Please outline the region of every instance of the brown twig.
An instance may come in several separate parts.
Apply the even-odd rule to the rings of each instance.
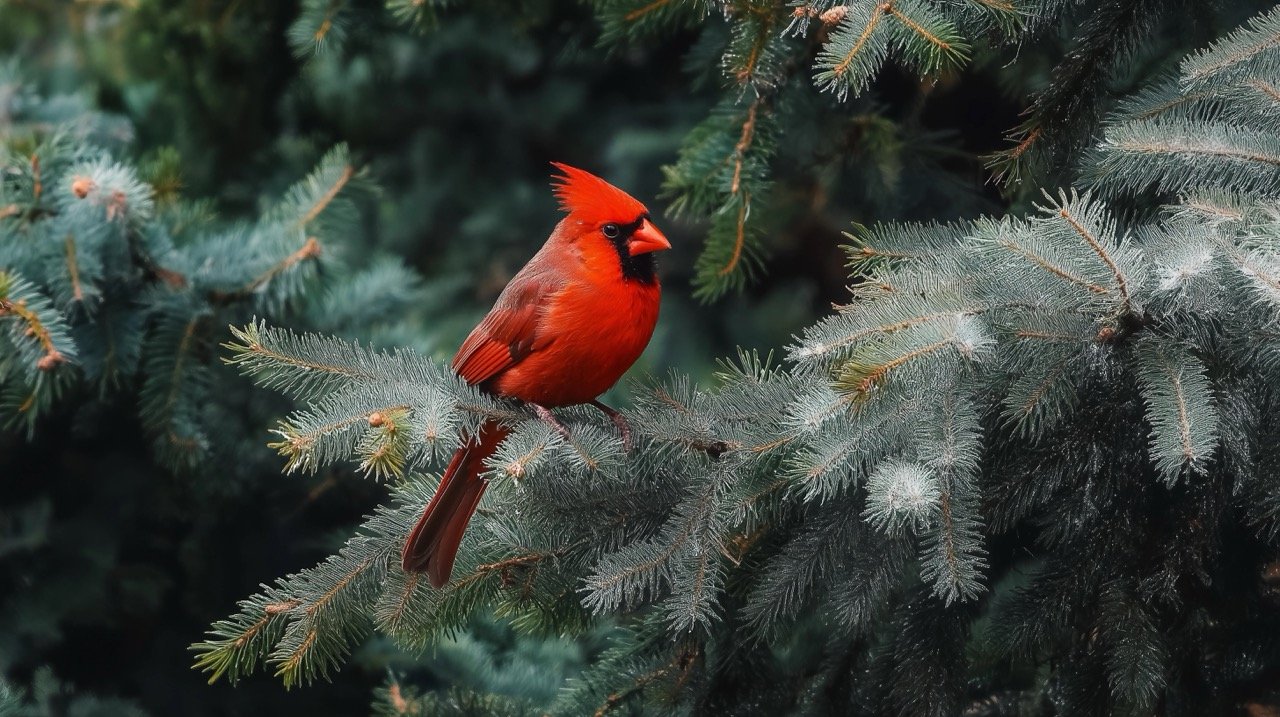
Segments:
[[[633,22],[640,18],[669,4],[673,0],[654,0],[654,1],[642,7],[627,13],[624,17],[625,22]]]
[[[878,4],[872,11],[872,15],[862,33],[849,51],[840,62],[833,67],[832,72],[838,77],[843,76],[859,52],[869,39],[882,18],[893,8],[893,0]]]
[[[603,717],[628,697],[642,690],[650,684],[664,677],[674,669],[680,670],[680,674],[677,680],[678,685],[683,685],[699,651],[695,648],[684,649],[677,653],[676,657],[669,662],[654,670],[637,677],[628,688],[608,695],[604,703],[594,712],[594,717]]]
[[[1130,300],[1126,278],[1110,255],[1093,234],[1084,227],[1066,208],[1059,209],[1059,215],[1066,221],[1100,258],[1112,273],[1116,280],[1118,290],[1122,298],[1122,302],[1127,310],[1130,304]]]
[[[749,192],[744,192],[739,208],[736,224],[735,242],[730,259],[718,272],[719,276],[724,276],[732,272],[740,261],[745,244],[746,234],[746,220],[749,208],[750,196]]]
[[[67,266],[73,290],[73,300],[77,302],[82,302],[84,297],[80,279],[77,259],[76,244],[73,236],[67,235],[65,242],[65,250]]]
[[[300,228],[304,228],[324,211],[342,189],[353,177],[355,173],[355,167],[347,164],[338,179],[312,207],[301,217],[296,226]]]
[[[37,361],[37,368],[42,371],[51,371],[66,360],[65,356],[54,345],[50,332],[38,315],[28,307],[25,300],[12,301],[6,298],[0,298],[0,318],[12,313],[28,325],[28,334],[36,339],[42,347],[43,354]]]
[[[299,263],[307,259],[319,256],[322,250],[320,242],[313,236],[307,238],[302,247],[296,250],[242,287],[228,291],[211,291],[209,297],[211,301],[218,304],[224,304],[249,297],[273,278]]]
[[[30,159],[30,165],[32,170],[33,180],[33,205],[39,204],[43,191],[41,167],[38,155],[33,154]]]
[[[741,176],[746,152],[751,146],[754,136],[758,111],[764,99],[758,97],[750,106],[738,141],[735,146],[734,155],[735,163],[731,185],[730,194],[739,194]]]

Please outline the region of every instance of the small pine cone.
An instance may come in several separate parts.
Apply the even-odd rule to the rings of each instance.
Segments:
[[[285,600],[285,601],[268,604],[264,608],[265,615],[272,616],[288,612],[299,605],[301,602],[295,599]]]
[[[92,178],[82,175],[78,175],[72,179],[71,190],[74,195],[81,199],[85,198],[91,192],[95,189],[96,184]]]
[[[375,428],[382,427],[386,422],[386,420],[382,413],[375,411],[368,416],[368,422],[370,426]]]
[[[841,22],[846,16],[848,11],[848,7],[843,5],[837,5],[823,12],[820,16],[820,21],[827,25],[835,25]]]
[[[37,367],[40,371],[49,372],[65,361],[64,356],[59,352],[54,350],[40,358],[37,362]]]

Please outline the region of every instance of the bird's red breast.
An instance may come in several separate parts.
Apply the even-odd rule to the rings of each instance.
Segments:
[[[611,387],[636,360],[649,342],[658,317],[661,291],[654,267],[653,253],[671,246],[650,220],[647,209],[630,195],[585,171],[559,164],[555,166],[563,173],[555,190],[567,214],[541,249],[512,279],[484,320],[469,335],[453,359],[454,369],[469,383],[482,385],[498,394],[551,407],[589,402]]]

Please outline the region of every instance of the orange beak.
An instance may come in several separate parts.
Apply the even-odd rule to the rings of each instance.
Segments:
[[[633,232],[627,244],[629,255],[634,256],[656,251],[667,250],[672,247],[664,235],[646,218],[638,229]]]

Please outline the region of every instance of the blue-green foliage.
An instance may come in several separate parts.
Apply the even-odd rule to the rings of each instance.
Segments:
[[[216,344],[228,321],[254,314],[287,317],[340,331],[379,320],[420,296],[421,282],[399,264],[382,258],[355,272],[343,266],[343,246],[357,236],[360,219],[356,204],[366,180],[343,146],[326,153],[313,172],[251,221],[218,222],[203,204],[176,195],[162,160],[151,167],[153,186],[125,158],[128,146],[104,139],[128,136],[119,120],[92,112],[75,97],[42,97],[12,63],[2,67],[6,123],[0,129],[0,341],[0,411],[4,424],[31,431],[40,418],[56,408],[59,396],[73,387],[106,398],[135,391],[139,415],[163,464],[193,469],[209,455],[211,426],[225,419],[214,397],[229,373],[217,370]],[[320,271],[334,278],[321,284]]]
[[[328,675],[370,627],[413,648],[457,630],[471,611],[486,605],[530,632],[580,631],[604,618],[627,626],[608,654],[569,686],[553,712],[599,714],[634,704],[658,710],[755,710],[944,715],[984,706],[1030,713],[1142,713],[1173,703],[1210,713],[1279,664],[1273,638],[1254,639],[1275,626],[1274,607],[1229,582],[1223,560],[1245,560],[1252,576],[1278,547],[1277,416],[1280,190],[1267,179],[1269,146],[1275,102],[1237,100],[1280,83],[1274,13],[1187,62],[1179,79],[1124,106],[1082,167],[1088,191],[1048,191],[1028,216],[855,228],[851,236],[852,300],[798,336],[782,365],[744,353],[706,386],[679,374],[633,387],[638,449],[623,453],[602,416],[578,409],[564,413],[573,435],[565,440],[520,406],[481,395],[428,358],[251,324],[237,330],[228,359],[257,380],[303,403],[278,430],[288,469],[310,470],[342,461],[397,480],[391,504],[376,511],[340,553],[253,596],[194,648],[201,668],[234,680],[267,663],[290,685]],[[462,546],[453,582],[439,591],[400,571],[396,555],[453,444],[482,419],[499,419],[513,430],[489,464],[492,485]],[[1178,670],[1198,664],[1223,691],[1204,695]],[[421,698],[392,683],[378,696],[382,709]],[[806,671],[787,671],[807,650],[821,654]],[[1133,116],[1154,101],[1163,117]],[[1006,669],[1010,658],[1034,664],[1035,670]],[[816,627],[826,638],[798,645]],[[499,699],[493,710],[520,711]]]

